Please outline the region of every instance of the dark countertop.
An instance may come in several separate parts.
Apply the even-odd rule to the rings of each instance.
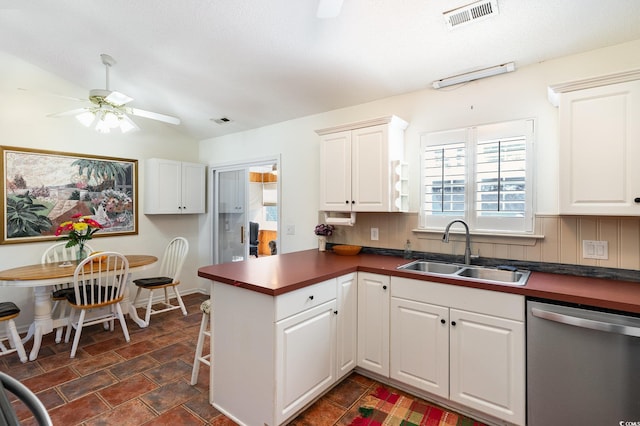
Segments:
[[[265,257],[243,261],[201,267],[198,271],[198,276],[274,296],[302,288],[309,285],[352,272],[362,271],[428,281],[524,295],[534,297],[579,304],[640,314],[640,283],[638,282],[532,271],[526,286],[518,286],[481,283],[445,277],[424,275],[396,270],[397,267],[410,261],[400,257],[364,253],[354,256],[339,256],[330,251],[323,252],[313,249],[304,251]]]

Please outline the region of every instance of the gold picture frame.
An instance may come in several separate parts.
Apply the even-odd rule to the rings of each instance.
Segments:
[[[58,224],[69,220],[75,215],[90,216],[104,227],[93,236],[99,237],[138,234],[138,201],[137,197],[138,173],[138,160],[4,146],[0,146],[2,157],[1,169],[3,180],[0,197],[3,203],[2,216],[0,223],[1,239],[0,244],[33,242],[59,239],[55,234]]]

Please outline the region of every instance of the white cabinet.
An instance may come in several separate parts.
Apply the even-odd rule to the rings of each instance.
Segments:
[[[315,131],[321,136],[320,145],[320,209],[326,211],[351,212],[389,212],[400,211],[408,205],[400,200],[400,175],[402,170],[399,166],[403,159],[404,131],[409,124],[395,116],[394,116]]]
[[[525,425],[525,363],[524,296],[462,287],[396,277],[392,277],[390,352],[390,377],[412,386],[515,424]]]
[[[357,294],[357,273],[352,273],[337,278],[337,334],[336,351],[337,355],[336,362],[336,380],[340,379],[349,373],[356,367],[357,359],[357,305],[358,301]]]
[[[357,366],[385,377],[389,377],[389,315],[390,293],[390,276],[362,272],[358,272],[358,301]]]
[[[145,161],[145,173],[144,214],[196,214],[205,212],[205,164],[189,163],[155,158]]]
[[[560,93],[559,120],[560,135],[559,166],[559,214],[604,215],[640,215],[640,168],[636,163],[640,155],[640,80]]]
[[[327,302],[276,323],[276,381],[277,385],[276,408],[276,424],[280,424],[302,409],[335,382],[336,332],[336,299]]]
[[[212,363],[210,390],[215,407],[237,423],[251,425],[278,425],[286,423],[355,367],[356,318],[357,298],[356,273],[351,273],[274,297],[228,284],[213,282],[212,321],[213,339],[211,345],[213,357],[219,362]]]
[[[390,346],[394,349],[391,355],[390,376],[394,379],[445,398],[449,397],[449,309],[444,307],[400,298],[392,297],[390,318],[392,330],[390,337]]]

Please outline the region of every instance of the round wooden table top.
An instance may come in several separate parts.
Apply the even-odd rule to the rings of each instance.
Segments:
[[[61,278],[73,277],[77,264],[76,262],[55,262],[43,264],[34,264],[0,271],[0,281],[36,281],[49,280]],[[129,263],[129,268],[136,268],[150,265],[157,262],[158,258],[150,255],[125,255]]]

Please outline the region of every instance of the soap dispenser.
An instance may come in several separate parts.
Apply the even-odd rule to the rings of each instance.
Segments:
[[[404,247],[404,258],[406,259],[410,259],[412,258],[412,254],[411,243],[409,239],[407,239],[407,240]]]

